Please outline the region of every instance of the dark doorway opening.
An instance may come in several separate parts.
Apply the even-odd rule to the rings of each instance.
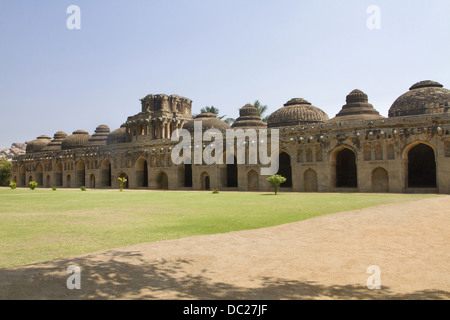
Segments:
[[[341,188],[357,188],[357,178],[356,157],[354,152],[349,149],[345,148],[337,154],[336,165],[336,187]]]
[[[408,187],[413,188],[437,188],[436,177],[436,163],[434,150],[430,147],[424,144],[419,144],[411,149],[408,153]]]

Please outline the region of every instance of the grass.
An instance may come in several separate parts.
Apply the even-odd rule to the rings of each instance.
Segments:
[[[303,220],[327,214],[364,208],[380,204],[397,203],[432,197],[432,195],[364,194],[312,194],[282,193],[277,196],[267,193],[254,193],[222,192],[215,194],[208,192],[178,192],[98,190],[57,190],[37,189],[33,191],[26,189],[0,189],[0,267],[9,267],[54,259],[140,243],[180,238],[196,235],[214,234],[242,230],[262,228]]]

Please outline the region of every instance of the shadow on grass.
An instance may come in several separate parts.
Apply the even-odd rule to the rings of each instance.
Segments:
[[[6,269],[0,269],[0,299],[4,300],[15,299],[20,300],[41,299],[181,299],[222,300],[268,300],[353,299],[392,299],[399,300],[450,299],[450,292],[435,290],[419,291],[406,294],[395,294],[388,287],[384,287],[380,290],[372,291],[363,286],[348,285],[344,286],[327,286],[311,281],[306,282],[266,277],[255,279],[259,282],[256,288],[247,288],[236,285],[212,281],[208,276],[214,270],[203,270],[198,274],[194,275],[187,272],[191,261],[181,259],[169,261],[164,260],[156,261],[146,261],[139,252],[110,251],[101,255],[101,259],[95,260],[89,256],[73,259],[60,259],[45,263]],[[81,290],[67,290],[66,282],[69,276],[66,272],[69,265],[78,265],[81,269]]]

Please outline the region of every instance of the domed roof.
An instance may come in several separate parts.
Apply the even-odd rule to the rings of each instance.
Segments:
[[[66,150],[70,149],[79,148],[86,146],[90,137],[89,133],[86,131],[82,130],[78,130],[73,132],[73,134],[69,136],[62,141],[61,148],[62,150]]]
[[[54,134],[54,138],[53,139],[46,147],[41,150],[44,151],[57,151],[61,150],[61,146],[62,142],[67,136],[67,134],[66,133],[62,131],[59,131]]]
[[[373,105],[368,103],[368,96],[363,92],[361,90],[355,89],[346,97],[347,104],[342,107],[341,111],[335,117],[328,122],[348,121],[355,120],[366,120],[379,119],[384,118],[374,109]]]
[[[450,90],[443,88],[443,85],[437,82],[428,80],[419,82],[410,87],[409,91],[401,96],[394,102],[389,111],[389,117],[406,116],[425,114],[433,114],[447,112],[450,104]]]
[[[42,151],[42,149],[43,149],[50,143],[51,139],[50,137],[45,135],[41,135],[34,140],[28,143],[26,147],[26,153],[30,153]]]
[[[260,116],[258,114],[258,109],[252,105],[251,104],[247,104],[239,110],[240,117],[233,123],[232,128],[266,128],[267,124],[261,120]]]
[[[301,98],[294,98],[289,101],[280,109],[271,114],[268,120],[268,128],[276,127],[289,126],[294,126],[302,124],[317,123],[322,123],[329,120],[328,115],[322,110],[316,107],[311,105],[311,103]]]
[[[106,145],[107,141],[107,139],[110,133],[110,128],[105,125],[101,125],[96,128],[95,132],[89,140],[88,142],[88,146],[101,146]]]
[[[204,113],[202,113],[198,115],[192,120],[187,121],[184,125],[182,129],[186,129],[190,132],[194,132],[194,122],[197,121],[201,121],[202,123],[202,131],[205,131],[209,129],[217,129],[223,131],[227,129],[230,129],[230,125],[227,123],[217,118],[216,114],[208,112]]]
[[[109,145],[121,143],[126,143],[131,141],[131,137],[128,133],[125,125],[122,125],[120,128],[115,130],[108,135],[107,140],[107,145]]]

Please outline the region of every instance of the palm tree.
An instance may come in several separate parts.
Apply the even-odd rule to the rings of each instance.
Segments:
[[[269,117],[270,116],[263,117],[264,113],[268,110],[268,106],[266,105],[261,105],[260,101],[258,100],[256,100],[253,105],[258,111],[258,115],[261,119],[263,122],[267,122]]]
[[[223,119],[227,116],[225,115],[219,116],[219,109],[213,106],[209,107],[208,105],[200,110],[202,114],[203,113],[208,113],[206,112],[212,113],[216,115],[218,119],[222,120]],[[231,125],[229,121],[233,120],[234,122],[234,119],[230,118],[225,118],[227,119],[223,120]]]

